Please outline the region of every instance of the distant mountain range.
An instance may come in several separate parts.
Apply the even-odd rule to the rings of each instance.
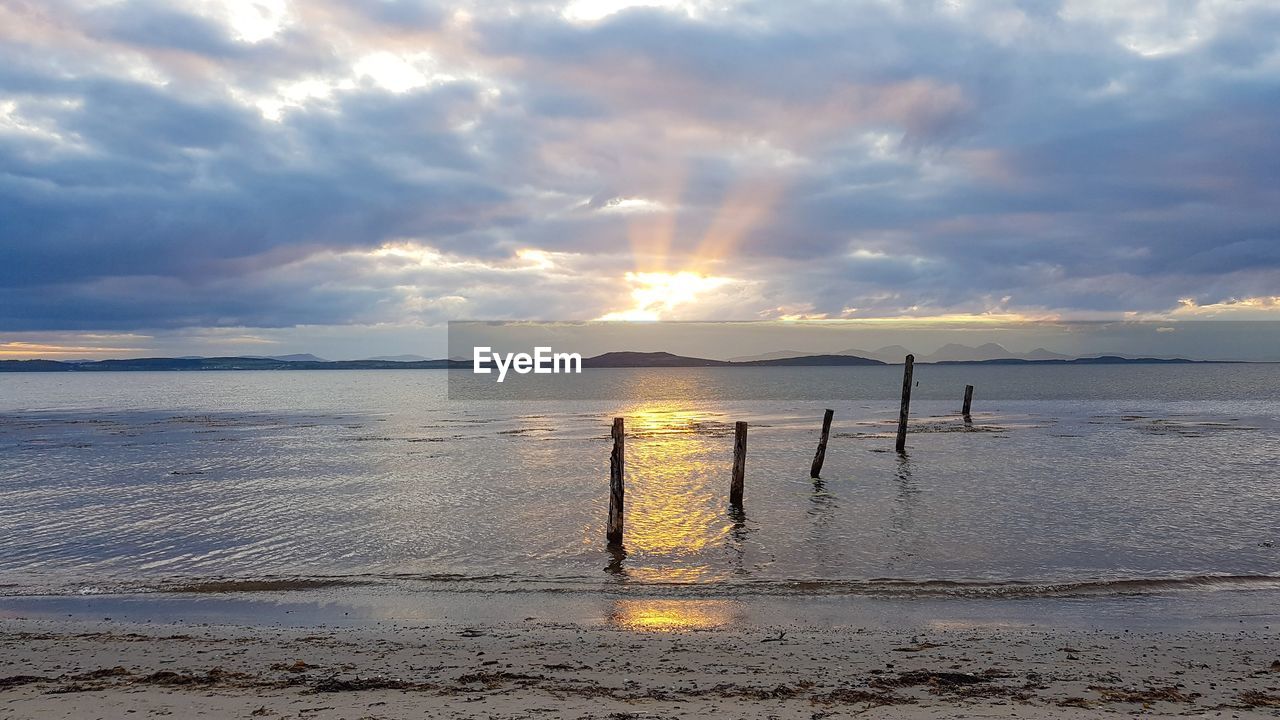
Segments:
[[[308,353],[302,353],[277,356],[242,356],[249,359],[275,360],[293,362],[334,362],[327,359]],[[360,361],[414,362],[428,361],[430,359],[419,355],[406,354],[390,356],[378,356],[361,359]],[[210,359],[203,356],[183,356],[175,359],[192,360]],[[89,360],[70,361],[71,362],[93,362]]]
[[[1241,361],[1201,361],[1178,358],[1128,357],[1113,355],[1102,355],[1104,356],[1060,359],[1054,359],[1032,360],[1020,358],[1011,358],[969,361],[939,361],[932,364],[947,365],[959,364],[970,365],[1086,365],[1109,364],[1185,364],[1208,363],[1236,363]]]
[[[276,370],[404,369],[443,369],[447,367],[471,367],[469,362],[438,360],[415,362],[398,362],[373,360],[339,361],[285,360],[257,357],[215,357],[211,358],[147,358],[75,362],[64,362],[49,360],[0,360],[0,371],[27,371],[46,372],[69,371],[82,372],[127,371]]]
[[[881,360],[845,354],[797,355],[782,353],[726,361],[682,356],[664,352],[612,352],[582,360],[584,368],[672,367],[749,367],[756,366],[779,367],[814,366],[881,366],[895,363]],[[934,364],[1050,364],[1054,365],[1073,364],[1087,365],[1096,364],[1184,364],[1202,362],[1179,358],[1168,359],[1145,357],[1125,357],[1114,355],[1080,358],[1072,358],[1045,352],[1052,356],[1033,359],[1014,357],[1000,357],[988,359],[934,359],[919,361]],[[907,353],[903,353],[896,362],[901,364]],[[939,352],[929,358],[946,356]]]
[[[1053,352],[1043,348],[1037,348],[1025,353],[1013,353],[997,343],[988,343],[975,347],[952,343],[943,346],[933,353],[916,356],[916,363],[977,362],[1012,359],[1029,360],[1069,360],[1071,356]],[[892,345],[869,351],[855,348],[839,351],[833,355],[850,356],[872,359],[887,363],[901,363],[911,351],[901,345]],[[731,362],[747,362],[788,359],[815,355],[811,352],[785,350],[758,355],[731,358]]]
[[[844,355],[804,355],[800,356],[751,360],[728,361],[687,357],[664,352],[612,352],[583,359],[583,368],[669,367],[786,366],[832,366],[885,365],[882,361],[860,357]]]
[[[291,362],[329,362],[328,360],[309,353],[302,353],[300,354],[292,354],[280,356],[246,356],[252,359],[261,359],[282,361]]]
[[[256,357],[180,358],[148,358],[90,361],[18,360],[0,360],[0,372],[202,371],[225,370],[332,370],[357,369],[471,369],[471,361],[454,359],[414,360],[371,359],[350,361],[298,360]],[[753,358],[741,358],[729,361],[690,357],[663,352],[612,352],[583,359],[583,368],[709,367],[876,366],[890,364],[885,360],[849,354],[794,354],[785,351]],[[957,347],[943,354],[942,349],[919,362],[943,364],[1167,364],[1202,362],[1184,359],[1132,358],[1113,355],[1084,358],[1069,358],[1044,351],[1040,357],[982,357],[981,353],[968,352],[982,349]],[[883,348],[877,352],[899,364],[906,353],[897,354],[898,348]],[[950,356],[962,359],[944,359]]]
[[[401,354],[403,355],[381,356],[372,357],[365,360],[373,361],[396,362],[420,362],[429,361],[430,359],[423,356],[411,354]]]

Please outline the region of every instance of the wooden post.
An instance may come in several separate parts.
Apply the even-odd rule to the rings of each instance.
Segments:
[[[823,464],[833,417],[833,410],[826,409],[824,415],[820,440],[811,468],[811,478],[818,478]]]
[[[905,358],[904,375],[901,398],[899,421],[896,442],[896,451],[900,454],[905,454],[905,447],[913,371],[914,355],[908,354]]]
[[[610,491],[609,514],[607,529],[607,539],[610,547],[621,547],[623,543],[624,479],[624,419],[619,417],[614,419],[611,434],[614,442],[610,458]]]
[[[965,387],[962,411],[962,415],[966,419],[970,417],[970,413],[973,393],[974,389],[974,385],[966,385]]]
[[[746,446],[748,423],[743,421],[738,421],[735,426],[734,460],[733,461],[732,480],[730,492],[730,505],[737,507],[742,507],[743,497],[746,455]]]

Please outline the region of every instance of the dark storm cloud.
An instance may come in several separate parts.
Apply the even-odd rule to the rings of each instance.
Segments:
[[[294,3],[278,25],[249,43],[227,5],[152,1],[106,5],[0,3],[0,330],[319,325],[386,321],[453,312],[516,316],[555,306],[590,317],[614,308],[594,284],[642,264],[629,256],[652,243],[677,259],[718,251],[714,272],[756,283],[737,305],[746,318],[784,305],[816,313],[980,312],[994,307],[1072,312],[1166,311],[1188,296],[1205,303],[1278,293],[1280,278],[1280,12],[1264,3],[1217,8],[1191,2],[1159,17],[1122,3],[1039,2],[958,9],[935,3],[738,3],[725,7],[629,8],[592,22],[574,22],[553,2],[505,7],[382,0]],[[453,271],[407,273],[368,252],[405,239],[447,254]],[[563,252],[547,266],[510,264],[519,247]],[[514,300],[538,276],[539,304]]]
[[[57,93],[72,93],[78,104],[49,110],[43,116],[88,148],[85,152],[32,153],[30,137],[0,138],[0,157],[6,170],[0,206],[6,219],[4,239],[11,261],[0,267],[0,283],[10,287],[38,287],[119,276],[200,277],[242,271],[246,264],[229,262],[261,255],[261,263],[290,259],[293,253],[269,254],[279,248],[375,247],[386,238],[404,234],[456,233],[474,226],[484,207],[503,202],[504,191],[474,174],[474,164],[447,129],[449,110],[474,102],[474,89],[460,84],[400,97],[378,92],[350,92],[333,112],[301,115],[279,126],[230,101],[195,103],[146,85],[99,79],[56,85]],[[187,323],[167,302],[161,312]],[[240,317],[228,307],[224,317]],[[290,157],[305,148],[305,158]]]

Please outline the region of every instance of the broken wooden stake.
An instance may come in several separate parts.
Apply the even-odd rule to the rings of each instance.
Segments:
[[[818,478],[823,464],[833,417],[833,410],[826,409],[824,415],[820,440],[816,453],[811,466],[811,478]]]
[[[966,420],[970,417],[971,406],[974,387],[973,385],[966,385],[965,388],[963,401],[962,414]]]
[[[620,417],[614,418],[611,434],[614,442],[610,458],[610,490],[609,515],[606,535],[609,546],[620,547],[623,543],[624,479],[624,419]]]
[[[914,355],[908,354],[905,358],[904,375],[902,389],[899,420],[896,441],[896,451],[900,454],[905,454],[905,447],[912,381]]]
[[[748,425],[746,421],[738,421],[735,426],[735,436],[732,478],[730,493],[730,505],[737,507],[742,507],[743,497],[746,455],[746,445]]]

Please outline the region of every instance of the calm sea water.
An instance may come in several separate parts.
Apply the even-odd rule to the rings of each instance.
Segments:
[[[1107,594],[1182,587],[1280,587],[1280,365],[1196,365],[1087,367],[918,367],[908,456],[891,452],[901,368],[812,368],[600,370],[571,380],[619,388],[619,401],[450,402],[444,371],[392,371],[0,374],[0,592],[12,595],[160,588],[214,578],[339,577],[405,588],[669,593],[675,596],[730,593],[941,595]],[[626,551],[612,554],[604,545],[611,417],[628,422]],[[734,422],[750,421],[744,513],[727,506]],[[808,476],[823,410],[837,413],[821,481]],[[956,416],[964,383],[978,386],[972,425]],[[743,386],[775,388],[790,401],[739,400]],[[686,400],[645,401],[645,388],[687,387]]]

